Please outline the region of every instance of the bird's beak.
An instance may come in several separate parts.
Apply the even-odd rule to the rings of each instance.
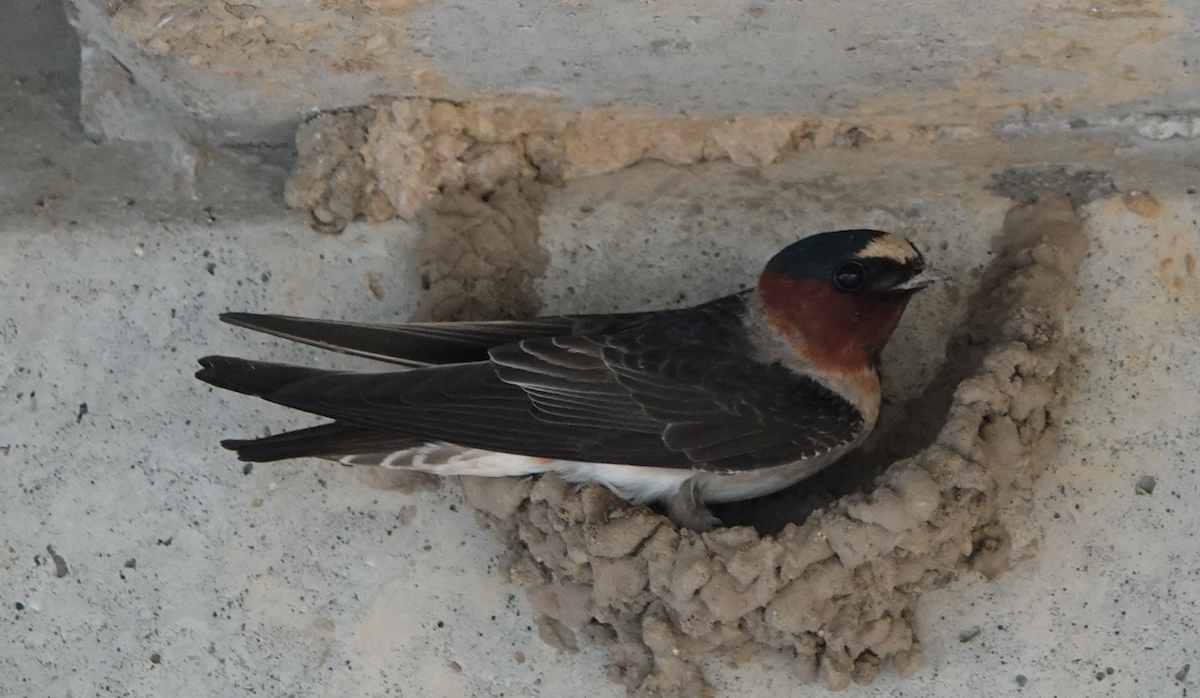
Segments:
[[[912,277],[907,281],[894,287],[897,290],[918,290],[936,283],[952,283],[953,279],[946,273],[936,269],[931,268],[922,271]]]

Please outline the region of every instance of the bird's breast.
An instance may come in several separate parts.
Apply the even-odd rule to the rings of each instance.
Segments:
[[[761,276],[757,292],[762,318],[774,336],[780,338],[788,348],[791,358],[787,363],[795,370],[811,377],[850,401],[862,414],[865,432],[870,432],[878,418],[881,386],[875,361],[895,329],[908,302],[908,296],[864,296],[841,292],[826,284],[806,279],[796,279],[768,271]]]

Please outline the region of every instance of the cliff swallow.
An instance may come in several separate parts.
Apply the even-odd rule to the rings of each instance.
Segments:
[[[872,229],[814,234],[787,247],[770,259],[754,288],[686,309],[620,314],[543,317],[529,320],[388,325],[349,323],[241,313],[222,314],[224,322],[329,349],[397,364],[405,369],[380,373],[343,372],[217,356],[203,357],[197,378],[213,385],[333,419],[332,423],[254,440],[223,441],[244,461],[262,462],[312,456],[352,465],[374,465],[444,474],[515,476],[552,471],[573,482],[596,481],[633,503],[662,502],[678,524],[703,531],[718,523],[704,504],[747,499],[778,491],[825,468],[862,442],[875,425],[880,405],[879,356],[914,292],[947,277],[927,267],[923,257],[905,238]]]

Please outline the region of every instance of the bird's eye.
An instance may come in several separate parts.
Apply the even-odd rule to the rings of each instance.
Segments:
[[[859,290],[864,284],[866,280],[866,269],[862,264],[856,261],[852,261],[844,264],[836,270],[834,277],[834,283],[836,288],[842,291],[851,292]]]

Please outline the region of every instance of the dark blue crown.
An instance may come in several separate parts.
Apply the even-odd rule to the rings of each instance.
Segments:
[[[827,279],[841,263],[855,258],[857,254],[878,238],[889,234],[882,231],[865,229],[856,229],[816,234],[791,244],[772,257],[766,266],[766,270],[782,274],[792,278]]]

